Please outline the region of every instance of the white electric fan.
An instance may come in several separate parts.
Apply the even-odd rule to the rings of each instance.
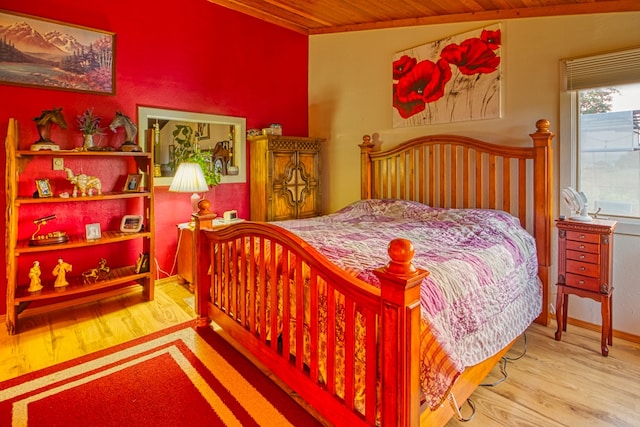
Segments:
[[[571,210],[573,214],[568,219],[576,221],[588,222],[592,221],[592,217],[588,215],[587,210],[587,199],[586,195],[582,192],[577,191],[571,187],[567,187],[562,190],[562,194],[564,201]]]

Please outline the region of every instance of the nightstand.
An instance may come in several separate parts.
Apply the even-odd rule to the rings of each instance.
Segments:
[[[612,260],[613,234],[617,221],[595,219],[590,222],[582,222],[567,220],[556,220],[556,225],[558,229],[558,275],[556,309],[557,329],[555,336],[555,340],[561,340],[562,332],[566,332],[568,305],[568,298],[571,294],[592,299],[601,303],[602,324],[601,351],[603,356],[608,356],[609,351],[607,345],[612,345],[612,295],[613,291],[612,280]]]
[[[189,227],[189,223],[177,224],[178,232],[177,265],[177,275],[187,284],[190,291],[194,293],[193,266],[193,253],[194,249],[193,244],[193,238],[194,230]]]

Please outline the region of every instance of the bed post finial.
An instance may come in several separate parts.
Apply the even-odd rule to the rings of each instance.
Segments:
[[[210,209],[211,205],[210,201],[206,199],[201,199],[198,203],[197,205],[198,209],[198,215],[204,215],[209,214],[211,213]]]
[[[550,124],[549,120],[545,119],[541,119],[536,122],[536,124],[537,132],[544,133],[548,133],[550,128]]]
[[[388,246],[388,253],[391,259],[391,260],[384,268],[385,271],[396,275],[409,276],[417,274],[417,270],[410,261],[414,258],[415,251],[412,242],[406,239],[399,238],[391,241]]]

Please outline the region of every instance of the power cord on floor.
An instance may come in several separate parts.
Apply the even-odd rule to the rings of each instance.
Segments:
[[[163,271],[160,267],[157,258],[153,258],[156,266],[156,280],[160,279],[160,273],[162,273],[169,277],[173,276],[177,263],[178,254],[184,230],[184,228],[179,228],[179,231],[177,244],[173,262],[170,272]]]
[[[515,361],[520,359],[526,354],[527,350],[527,337],[526,330],[523,334],[524,341],[522,353],[514,357],[510,357],[506,356],[502,357],[499,363],[501,363],[500,368],[501,373],[502,377],[496,381],[492,383],[481,383],[480,386],[489,387],[494,387],[505,381],[508,377],[507,368],[507,363],[510,361]]]

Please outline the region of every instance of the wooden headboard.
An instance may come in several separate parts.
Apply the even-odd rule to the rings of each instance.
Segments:
[[[537,120],[535,132],[529,135],[533,141],[533,146],[523,147],[498,145],[466,137],[447,135],[424,136],[410,140],[388,150],[374,151],[375,145],[369,136],[365,134],[361,148],[361,198],[390,198],[416,201],[436,207],[501,209],[519,218],[521,223],[535,238],[538,252],[539,276],[543,284],[542,314],[537,319],[537,323],[548,324],[550,256],[552,217],[552,141],[554,134],[549,131],[549,120]]]

